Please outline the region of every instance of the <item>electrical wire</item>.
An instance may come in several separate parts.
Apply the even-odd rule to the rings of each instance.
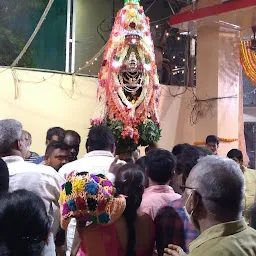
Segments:
[[[154,0],[151,4],[145,11],[146,14],[153,6],[156,2],[158,0]]]
[[[111,28],[108,28],[108,30],[104,30],[102,27],[102,26],[106,21],[110,19],[111,19],[112,21],[113,17],[108,17],[104,19],[99,23],[99,25],[97,27],[97,32],[104,42],[106,45],[107,41],[104,37],[102,33],[110,32],[111,30]]]
[[[49,0],[49,1],[38,23],[36,27],[31,36],[22,50],[15,60],[13,62],[10,67],[12,68],[16,66],[20,60],[24,55],[29,47],[33,41],[35,37],[40,29],[50,10],[54,2],[54,0]]]
[[[170,18],[170,14],[169,16],[167,16],[161,19],[154,21],[150,22],[150,24],[154,24],[165,20]]]

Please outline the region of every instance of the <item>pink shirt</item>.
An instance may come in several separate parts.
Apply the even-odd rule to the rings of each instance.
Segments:
[[[168,185],[153,185],[146,189],[145,190],[143,195],[142,202],[140,208],[141,211],[151,216],[153,220],[154,220],[159,209],[163,207],[168,205],[170,202],[178,199],[181,198],[181,195],[174,192],[173,188]]]

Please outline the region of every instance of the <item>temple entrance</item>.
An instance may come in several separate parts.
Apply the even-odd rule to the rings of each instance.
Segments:
[[[248,122],[244,123],[244,129],[246,145],[247,153],[250,160],[249,164],[249,168],[256,169],[256,122]]]

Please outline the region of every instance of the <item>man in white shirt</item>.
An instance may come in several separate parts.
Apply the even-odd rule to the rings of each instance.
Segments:
[[[35,193],[42,198],[45,204],[47,212],[53,222],[55,217],[53,213],[53,205],[59,207],[58,203],[61,185],[66,181],[52,168],[47,166],[34,164],[26,162],[24,160],[26,150],[25,141],[22,134],[22,124],[16,120],[10,119],[6,119],[4,120],[0,120],[0,156],[6,163],[9,169],[9,191],[14,191],[20,189],[25,189]],[[51,230],[49,237],[48,243],[45,247],[43,255],[46,256],[55,256],[54,232],[57,230]]]
[[[106,176],[110,181],[114,182],[115,176],[113,173],[109,172],[109,168],[115,159],[114,157],[115,151],[115,140],[113,135],[111,131],[108,127],[104,126],[94,126],[89,132],[87,141],[86,145],[88,154],[86,154],[83,158],[67,164],[62,167],[59,171],[59,174],[65,179],[72,171],[79,172],[88,172],[92,174],[102,174]],[[76,224],[75,219],[72,219],[69,225],[67,232],[67,251],[66,256],[70,256],[74,236],[75,232],[75,228]],[[123,164],[125,163],[119,162]]]

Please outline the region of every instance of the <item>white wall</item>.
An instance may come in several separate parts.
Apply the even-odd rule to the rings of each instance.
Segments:
[[[96,104],[96,96],[97,80],[93,78],[77,77],[72,81],[72,76],[64,74],[57,74],[45,72],[38,72],[26,70],[18,70],[13,75],[10,69],[6,70],[0,68],[0,119],[7,118],[14,118],[22,122],[24,129],[30,132],[33,138],[32,150],[42,155],[45,150],[45,140],[46,132],[50,127],[59,126],[65,129],[72,129],[77,131],[81,135],[82,139],[80,153],[80,157],[85,153],[85,141],[90,123],[90,119],[94,112]],[[14,76],[14,75],[20,79],[15,89]],[[15,100],[15,90],[17,88],[19,95]]]

